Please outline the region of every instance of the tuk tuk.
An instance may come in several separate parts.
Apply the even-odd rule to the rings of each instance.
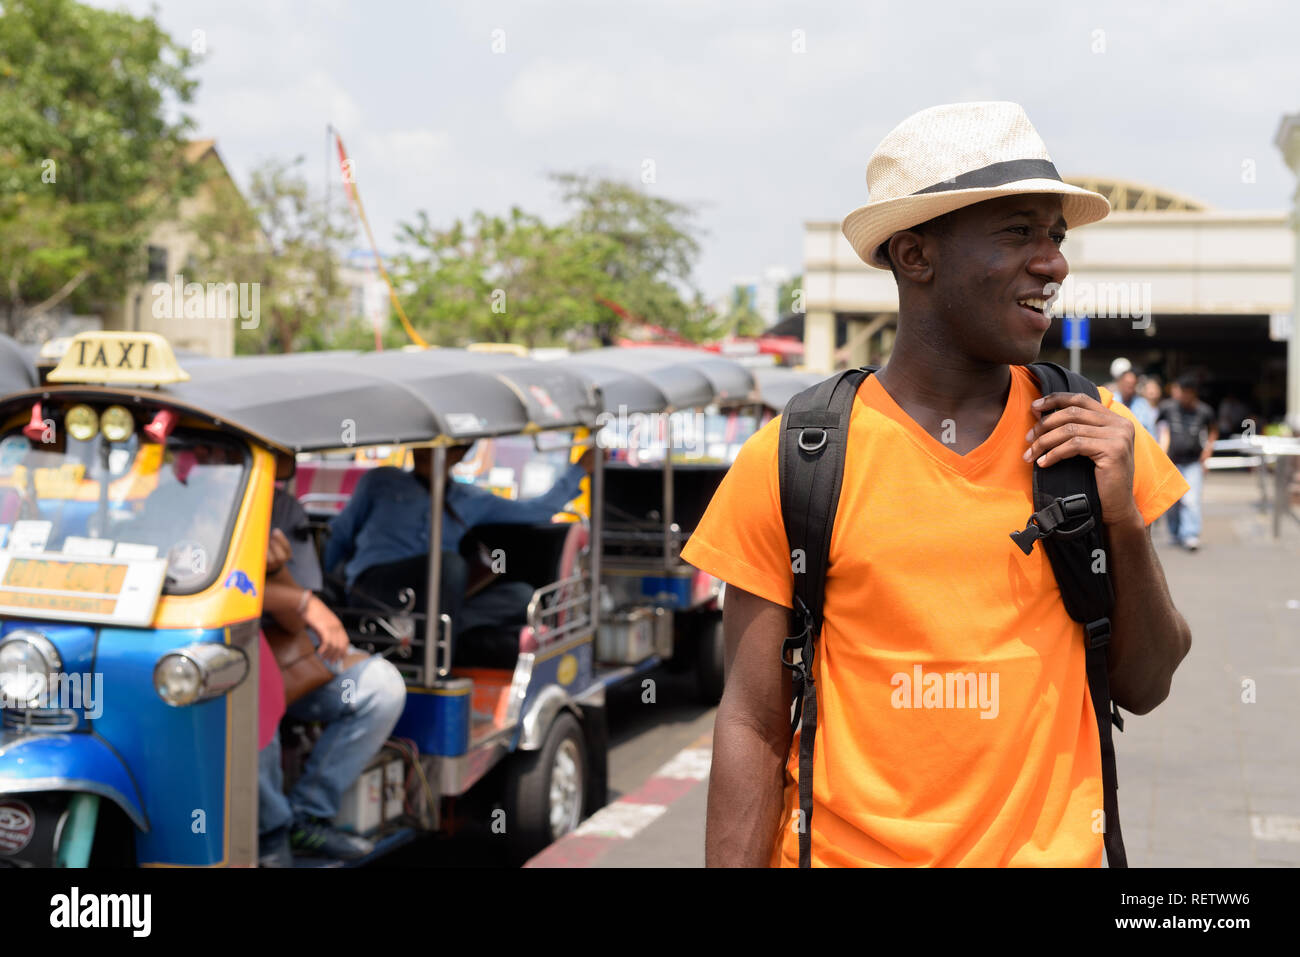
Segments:
[[[785,406],[794,395],[824,380],[828,374],[777,366],[764,366],[753,369],[760,400],[764,408],[763,424],[782,412]]]
[[[743,364],[707,351],[657,346],[608,348],[579,353],[549,363],[580,373],[599,389],[603,400],[598,444],[609,450],[598,509],[603,515],[600,587],[604,616],[597,632],[596,659],[611,678],[644,671],[663,662],[674,670],[694,672],[701,700],[711,704],[720,700],[724,678],[719,581],[683,562],[679,555],[744,439],[756,426],[758,412],[753,375]]]
[[[375,857],[445,824],[444,802],[491,778],[508,812],[507,838],[529,853],[572,829],[605,799],[604,685],[592,679],[600,555],[586,546],[593,530],[584,522],[482,529],[495,542],[512,542],[512,573],[535,587],[511,667],[457,667],[450,616],[438,613],[446,448],[499,434],[554,435],[566,444],[594,425],[598,399],[587,382],[562,370],[514,356],[479,355],[458,351],[207,360],[182,371],[163,337],[144,333],[85,333],[75,338],[47,382],[0,398],[0,864],[24,866],[253,866],[257,860],[257,709],[259,629],[274,483],[290,478],[295,454],[381,445],[429,447],[433,450],[428,608],[336,609],[354,644],[391,658],[408,683],[405,710],[391,740],[344,797],[346,812],[336,822],[374,840]]]
[[[0,335],[0,395],[33,387],[38,384],[36,366],[23,347],[8,336]]]

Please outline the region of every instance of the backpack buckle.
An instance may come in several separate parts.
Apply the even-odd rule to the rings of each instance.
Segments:
[[[1111,631],[1111,625],[1108,617],[1104,617],[1087,623],[1084,626],[1086,644],[1089,649],[1103,648],[1109,643]]]
[[[815,647],[811,614],[800,598],[796,596],[793,612],[798,618],[797,633],[784,639],[781,651],[782,664],[792,672],[794,679],[798,682],[811,681],[811,666]]]
[[[1031,554],[1033,544],[1038,540],[1059,533],[1069,537],[1091,529],[1093,522],[1091,504],[1086,494],[1076,493],[1065,497],[1054,499],[1049,505],[1032,514],[1023,530],[1009,533],[1011,538],[1026,555]],[[1082,525],[1065,533],[1060,530],[1067,523],[1080,518],[1088,519]]]

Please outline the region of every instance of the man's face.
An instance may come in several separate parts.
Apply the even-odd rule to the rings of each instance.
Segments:
[[[1195,387],[1183,386],[1178,386],[1176,396],[1180,404],[1187,409],[1191,409],[1196,406],[1198,398],[1198,393]]]
[[[1033,194],[997,198],[952,212],[929,242],[933,272],[932,306],[938,318],[947,326],[947,337],[965,357],[996,363],[1025,364],[1036,360],[1044,335],[1051,324],[1044,301],[1056,293],[1049,285],[1063,283],[1069,267],[1059,248],[1067,230],[1059,195]]]
[[[1117,382],[1117,390],[1122,399],[1127,403],[1136,393],[1137,377],[1135,373],[1130,371],[1121,375]]]

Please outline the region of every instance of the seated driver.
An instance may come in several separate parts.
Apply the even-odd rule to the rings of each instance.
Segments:
[[[388,738],[402,713],[406,692],[402,676],[389,661],[352,648],[341,622],[314,593],[322,584],[321,568],[307,530],[307,517],[294,496],[277,487],[272,505],[272,540],[269,548],[263,610],[278,626],[293,633],[306,628],[319,640],[317,652],[335,678],[287,706],[288,714],[303,721],[322,721],[326,728],[312,750],[302,773],[287,797],[283,792],[279,734],[261,750],[259,769],[259,855],[265,865],[291,866],[293,854],[341,859],[361,858],[374,850],[371,841],[332,827],[343,795]]]
[[[425,612],[429,553],[430,496],[433,450],[425,448],[413,451],[414,471],[382,466],[362,476],[346,508],[332,521],[323,562],[330,571],[343,562],[350,605],[365,606],[370,598],[397,607],[401,590],[410,587],[417,597],[416,612]],[[456,635],[474,628],[522,623],[534,588],[524,581],[498,581],[465,600],[468,568],[458,549],[468,529],[485,524],[533,524],[546,522],[581,492],[581,479],[592,472],[595,451],[589,449],[578,462],[570,465],[546,493],[526,500],[511,500],[451,478],[451,469],[465,457],[470,445],[449,447],[446,459],[446,488],[441,538],[442,562],[441,611],[450,614]]]

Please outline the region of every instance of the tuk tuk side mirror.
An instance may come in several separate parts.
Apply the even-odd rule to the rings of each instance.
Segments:
[[[143,430],[145,435],[158,444],[164,444],[175,426],[178,418],[177,413],[169,409],[160,409],[155,415],[153,419]]]

